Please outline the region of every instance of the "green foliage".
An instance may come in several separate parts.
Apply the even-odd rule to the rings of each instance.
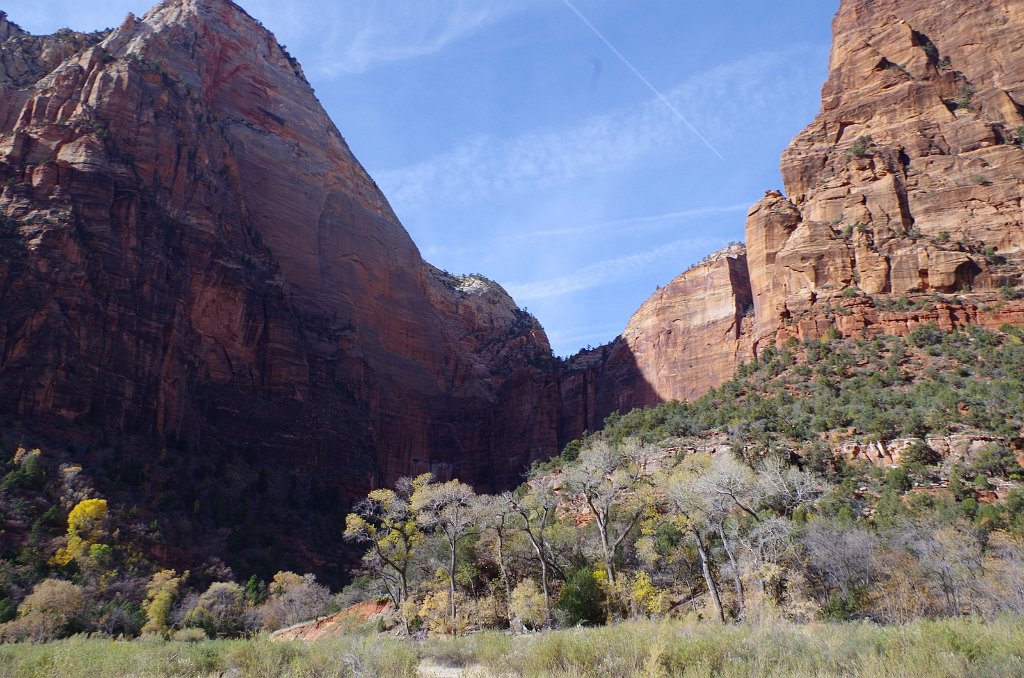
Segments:
[[[932,465],[941,462],[941,456],[923,441],[917,440],[912,443],[902,454],[902,460],[905,465],[916,467]]]
[[[871,157],[877,153],[877,148],[871,135],[862,135],[856,139],[853,145],[848,151],[848,155],[855,157],[866,158]]]
[[[918,348],[922,348],[939,345],[944,341],[945,334],[939,330],[934,323],[919,326],[910,333],[909,338],[911,343]]]
[[[606,594],[597,579],[592,568],[584,566],[569,574],[555,602],[556,609],[561,612],[567,625],[596,625],[604,623],[606,619]]]
[[[886,473],[885,482],[886,487],[891,489],[898,493],[903,493],[909,491],[913,486],[906,469],[900,467],[889,469]]]
[[[981,449],[977,456],[969,466],[968,470],[981,475],[1007,478],[1015,474],[1021,475],[1024,471],[1018,461],[1016,454],[1004,444],[996,443],[990,443]]]
[[[0,664],[3,674],[28,678],[59,676],[63,678],[122,678],[126,676],[163,676],[169,678],[191,678],[196,676],[233,675],[257,678],[315,676],[354,678],[358,676],[383,676],[398,678],[416,678],[418,664],[417,647],[413,644],[385,636],[355,635],[321,640],[313,643],[271,641],[262,635],[243,640],[201,640],[199,629],[193,629],[176,641],[149,640],[142,642],[128,642],[78,637],[56,643],[37,645],[6,646],[0,649]]]
[[[245,585],[245,596],[250,605],[256,606],[266,601],[268,597],[268,587],[265,581],[254,574],[247,581]]]
[[[41,453],[39,449],[28,451],[24,448],[18,448],[12,461],[14,468],[0,482],[0,490],[11,491],[21,490],[34,491],[39,491],[43,489],[46,479],[46,470],[41,459]]]
[[[1007,300],[1017,300],[1024,299],[1024,288],[1018,287],[1003,286],[1000,289],[1001,296]]]
[[[976,430],[1012,438],[1024,423],[1024,345],[1008,332],[1001,335],[977,328],[944,334],[931,324],[916,328],[908,339],[886,337],[860,344],[850,341],[810,341],[803,346],[804,355],[797,359],[786,349],[764,350],[758,360],[741,366],[734,379],[693,402],[670,402],[608,418],[600,435],[614,441],[633,436],[652,441],[703,434],[713,431],[732,431],[750,441],[770,446],[786,440],[800,444],[813,439],[815,434],[851,428],[872,440],[947,434],[952,430]],[[934,370],[915,369],[917,351],[924,351],[937,363]]]

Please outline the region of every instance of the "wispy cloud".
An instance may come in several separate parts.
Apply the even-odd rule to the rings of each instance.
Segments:
[[[534,130],[509,139],[478,135],[447,152],[405,168],[373,172],[399,211],[441,202],[466,203],[493,195],[526,193],[582,177],[609,172],[669,147],[677,148],[689,142],[691,151],[699,144],[657,97],[618,112],[593,116],[571,127]],[[792,70],[808,60],[806,47],[748,57],[694,76],[664,93],[664,98],[713,138],[718,137],[733,142],[786,99],[787,82],[792,80]]]
[[[709,149],[721,160],[725,161],[724,157],[717,149],[663,93],[649,81],[619,49],[592,23],[586,15],[581,12],[571,0],[563,0],[564,4],[580,19],[587,28],[595,34],[616,57],[671,111],[676,118],[681,122]]]
[[[532,0],[504,0],[498,4],[476,0],[381,0],[329,3],[318,0],[251,0],[245,5],[257,16],[274,18],[273,22],[282,39],[297,43],[315,40],[318,50],[305,49],[304,67],[311,73],[325,77],[364,72],[378,65],[435,53],[483,28],[522,10]]]
[[[589,225],[552,229],[543,229],[502,236],[500,240],[533,240],[542,238],[565,237],[574,237],[582,235],[595,235],[606,232],[620,233],[623,227],[642,228],[647,226],[681,222],[696,218],[734,213],[746,213],[750,207],[749,201],[733,205],[705,207],[669,212],[661,214],[626,218]]]
[[[673,241],[638,253],[620,257],[602,260],[575,270],[571,273],[537,281],[513,283],[504,286],[517,301],[525,301],[545,299],[571,294],[601,286],[627,278],[643,272],[645,268],[668,259],[679,259],[697,252],[706,252],[724,245],[723,241],[717,239],[701,238],[690,238]]]

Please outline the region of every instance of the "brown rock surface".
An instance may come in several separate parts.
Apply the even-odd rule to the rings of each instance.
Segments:
[[[845,289],[856,287],[869,295],[962,294],[970,307],[973,293],[992,293],[1004,286],[1019,286],[1024,255],[1024,214],[1022,210],[1024,151],[1020,146],[1024,89],[1024,6],[993,0],[971,3],[912,0],[844,0],[834,23],[835,38],[821,115],[783,153],[782,170],[788,198],[772,193],[752,209],[747,227],[757,318],[756,341],[773,335],[783,326],[835,299]]]
[[[430,470],[443,478],[456,475],[485,489],[511,484],[531,461],[558,451],[558,389],[545,332],[498,285],[482,279],[450,277],[428,265],[317,101],[300,68],[265,29],[229,0],[170,0],[102,37],[32,37],[0,19],[0,379],[0,409],[6,426],[102,449],[117,435],[141,459],[165,447],[200,466],[210,460],[236,474],[194,501],[199,508],[256,504],[248,484],[258,469],[269,470],[270,496],[302,505],[310,496],[352,498],[404,474]]]
[[[751,288],[747,273],[747,256],[743,245],[734,245],[712,255],[663,287],[644,303],[632,317],[622,335],[624,347],[635,357],[640,372],[651,387],[656,401],[637,403],[641,405],[652,405],[662,401],[691,399],[730,379],[737,363],[750,357],[750,346],[743,339],[744,320],[752,304]]]
[[[1024,6],[1017,1],[844,0],[834,23],[835,40],[821,114],[784,152],[781,165],[787,195],[772,190],[749,211],[745,255],[729,257],[728,276],[723,267],[695,268],[658,292],[637,311],[623,335],[612,344],[570,360],[569,396],[584,398],[582,427],[593,429],[608,412],[653,404],[669,398],[693,398],[731,377],[738,363],[768,342],[823,337],[835,328],[843,335],[906,334],[926,322],[947,330],[971,324],[997,329],[1005,323],[1024,324],[1024,302],[1005,298],[1000,289],[1021,287],[1024,264]],[[744,325],[736,311],[749,298],[755,307],[755,321]]]

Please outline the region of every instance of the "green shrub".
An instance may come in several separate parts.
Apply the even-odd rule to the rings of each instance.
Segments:
[[[605,595],[591,568],[583,567],[571,573],[564,584],[555,602],[555,608],[561,612],[564,618],[564,623],[571,626],[580,625],[596,625],[604,623],[606,619],[605,604]]]
[[[874,143],[873,139],[871,135],[862,135],[856,139],[853,145],[848,151],[848,155],[856,157],[866,158],[871,157],[877,153],[877,148]]]

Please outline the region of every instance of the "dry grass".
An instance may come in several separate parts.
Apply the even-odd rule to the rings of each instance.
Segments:
[[[849,676],[882,677],[969,676],[976,677],[1024,675],[1024,619],[1006,617],[991,621],[960,619],[917,622],[902,626],[880,626],[868,623],[794,625],[788,624],[720,626],[688,621],[626,623],[609,627],[555,631],[515,637],[494,631],[459,639],[439,639],[418,643],[377,635],[357,635],[311,643],[271,642],[262,636],[246,640],[189,642],[88,640],[80,637],[48,644],[0,646],[0,678],[58,676],[70,678],[191,677],[224,674],[241,678],[385,676],[398,678],[416,676],[420,661],[442,667],[473,667],[473,674],[520,678],[719,676]]]

